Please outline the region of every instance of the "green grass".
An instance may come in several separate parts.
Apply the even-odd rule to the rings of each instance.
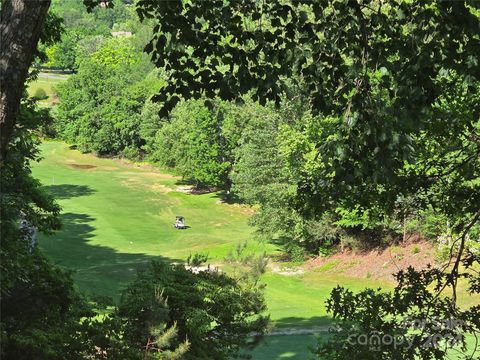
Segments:
[[[377,288],[381,285],[384,290],[390,288],[392,284],[375,281],[370,281],[366,279],[356,279],[344,277],[337,275],[324,274],[316,272],[309,272],[300,276],[286,276],[272,273],[268,273],[263,277],[263,281],[267,284],[266,291],[266,296],[272,320],[277,327],[306,327],[327,325],[332,321],[327,313],[325,306],[325,301],[328,297],[332,289],[339,284],[352,290],[359,291],[367,287]]]
[[[303,360],[311,358],[313,357],[309,349],[317,344],[316,335],[295,335],[283,336],[266,336],[256,348],[246,353],[250,354],[256,360]],[[322,334],[317,335],[322,337]]]
[[[310,348],[314,348],[318,343],[318,339],[325,340],[325,337],[329,337],[327,333],[321,333],[314,335],[266,336],[257,347],[250,351],[246,351],[246,353],[252,355],[252,358],[256,360],[296,360],[315,359],[311,353]],[[475,347],[475,338],[471,335],[466,337],[468,351],[467,354],[472,354]],[[459,349],[449,351],[448,359],[453,360],[462,358],[463,352]],[[478,355],[478,351],[477,349],[476,355]]]

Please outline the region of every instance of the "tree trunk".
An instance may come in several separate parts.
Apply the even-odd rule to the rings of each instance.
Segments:
[[[51,1],[47,0],[3,0],[0,16],[0,167],[3,163],[7,152],[7,147],[14,129],[22,95],[24,90],[29,68],[32,62]]]

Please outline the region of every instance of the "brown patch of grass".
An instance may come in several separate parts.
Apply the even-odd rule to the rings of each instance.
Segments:
[[[163,193],[168,193],[173,191],[175,190],[165,185],[161,184],[154,184],[149,186],[153,191]]]
[[[84,169],[92,169],[98,167],[94,165],[84,164],[77,164],[71,163],[67,165],[73,168]]]
[[[255,211],[253,207],[249,205],[236,203],[230,204],[222,200],[218,200],[216,203],[220,205],[222,205],[226,206],[229,210],[244,214],[248,216],[249,216],[253,215],[254,211]]]

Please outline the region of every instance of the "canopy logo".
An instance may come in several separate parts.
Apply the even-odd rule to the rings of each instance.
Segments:
[[[403,321],[402,326],[404,332],[400,334],[390,334],[379,331],[373,330],[367,333],[358,333],[352,334],[348,337],[347,342],[352,345],[357,345],[368,348],[371,351],[380,351],[386,348],[398,349],[403,348],[409,349],[413,347],[430,348],[438,348],[442,345],[454,346],[462,343],[463,336],[461,330],[464,325],[464,321],[457,319],[440,319],[436,318],[428,319],[412,319],[410,318]]]

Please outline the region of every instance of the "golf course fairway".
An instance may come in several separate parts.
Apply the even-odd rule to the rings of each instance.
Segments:
[[[252,210],[247,206],[223,203],[221,193],[191,194],[186,191],[181,179],[149,165],[138,165],[119,159],[100,158],[71,149],[68,144],[57,141],[45,141],[41,147],[43,160],[32,165],[33,175],[42,182],[45,190],[53,194],[62,208],[62,229],[51,235],[40,235],[40,247],[54,263],[66,269],[72,270],[75,281],[80,290],[88,294],[103,295],[118,298],[119,292],[134,276],[137,270],[145,266],[151,261],[161,259],[172,262],[184,262],[189,255],[195,253],[208,253],[210,263],[221,266],[225,256],[239,244],[247,242],[246,252],[272,254],[281,250],[274,245],[258,242],[254,236],[254,229],[247,224]],[[272,324],[276,329],[289,328],[307,329],[324,328],[331,322],[325,308],[325,301],[333,287],[340,283],[354,290],[360,290],[367,286],[379,287],[381,283],[364,279],[354,279],[313,271],[297,275],[283,275],[269,270],[261,279],[266,285],[265,295]],[[287,336],[269,336],[253,353],[255,359],[303,359],[308,353],[307,346],[316,342],[312,334]],[[189,229],[177,230],[172,226],[176,215],[184,216]]]

